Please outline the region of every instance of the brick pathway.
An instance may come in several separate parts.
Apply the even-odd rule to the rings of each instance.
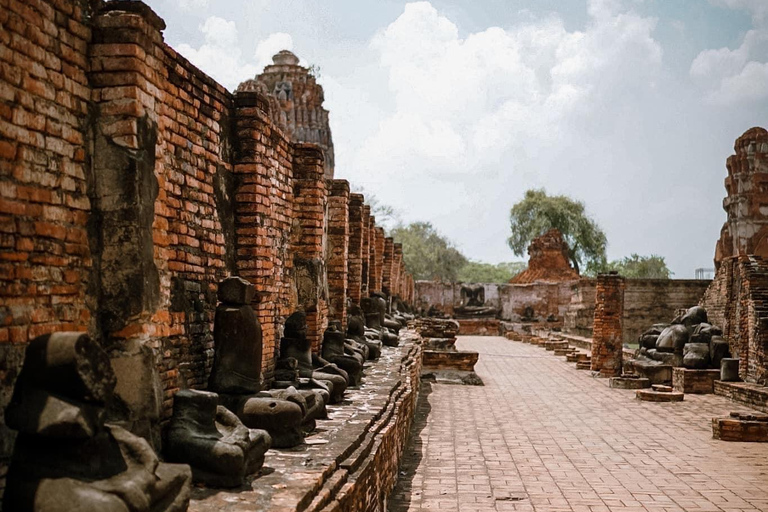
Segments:
[[[498,337],[460,337],[458,347],[481,352],[476,370],[487,385],[481,387],[428,384],[423,387],[411,446],[407,450],[400,481],[390,500],[389,512],[425,510],[445,512],[522,511],[631,512],[728,511],[768,511],[768,444],[720,442],[711,438],[711,418],[734,410],[749,411],[715,395],[687,395],[683,403],[652,403],[635,401],[634,391],[609,389],[606,380],[594,378],[540,348]]]

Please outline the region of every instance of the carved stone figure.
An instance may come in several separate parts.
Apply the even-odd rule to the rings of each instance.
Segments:
[[[392,332],[386,327],[385,322],[386,301],[382,298],[373,294],[372,296],[361,300],[361,307],[365,313],[366,326],[371,329],[380,333],[382,343],[387,346],[396,346],[400,343],[398,335]]]
[[[365,322],[365,318],[362,311],[358,305],[351,303],[348,307],[347,330],[347,337],[367,346],[368,348],[368,359],[375,360],[380,356],[382,344],[379,333],[369,336],[366,335]]]
[[[455,312],[458,317],[481,317],[494,316],[499,313],[499,309],[485,305],[485,287],[481,284],[476,285],[461,285],[461,304],[454,309]]]
[[[703,307],[694,306],[672,320],[672,325],[657,324],[642,334],[638,339],[640,347],[636,354],[637,369],[652,366],[685,367],[691,369],[713,369],[720,368],[721,360],[730,356],[729,344],[722,337],[722,329],[707,323],[707,312]]]
[[[218,395],[211,392],[192,390],[183,390],[176,393],[172,418],[166,432],[164,451],[167,461],[187,463],[191,466],[193,479],[213,487],[236,487],[242,485],[245,476],[258,472],[264,461],[265,452],[271,447],[271,438],[266,431],[246,428],[236,415],[218,404]]]
[[[350,386],[358,386],[361,382],[363,366],[366,357],[363,354],[355,352],[353,348],[348,346],[345,342],[345,337],[344,333],[336,329],[335,326],[329,326],[324,335],[322,351],[322,357],[329,362],[335,364],[340,368],[347,372]]]
[[[247,280],[237,277],[228,277],[219,284],[218,298],[221,302],[217,308],[214,323],[214,334],[215,350],[214,363],[208,385],[209,390],[219,394],[220,403],[234,413],[249,428],[266,430],[272,439],[272,446],[280,448],[295,446],[303,441],[303,424],[306,411],[296,402],[273,397],[269,392],[261,391],[262,334],[260,324],[249,302],[255,297],[255,288]]]
[[[107,354],[84,333],[61,332],[38,337],[30,343],[5,417],[8,427],[19,431],[9,469],[3,503],[4,510],[20,512],[63,512],[67,511],[132,512],[180,512],[186,510],[189,502],[191,474],[189,466],[161,463],[147,442],[120,427],[104,423],[105,410],[112,400],[116,381]]]
[[[295,359],[300,378],[314,379],[324,383],[331,392],[330,403],[337,403],[342,400],[350,379],[345,371],[319,357],[312,354],[310,342],[307,338],[306,314],[302,311],[297,311],[286,319],[284,336],[281,340],[280,349],[280,360],[291,358]]]

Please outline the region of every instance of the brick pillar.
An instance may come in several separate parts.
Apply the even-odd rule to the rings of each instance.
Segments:
[[[390,237],[384,238],[384,248],[382,268],[382,291],[387,295],[393,295],[393,278],[394,256],[394,240]]]
[[[348,259],[347,271],[348,271],[347,295],[350,300],[356,304],[360,304],[362,285],[362,261],[364,225],[363,212],[363,207],[364,197],[360,194],[350,194],[349,205],[348,228],[349,232]]]
[[[369,297],[370,271],[370,253],[371,249],[370,238],[370,227],[371,223],[370,206],[363,204],[361,241],[361,281],[360,298]]]
[[[402,259],[403,257],[402,244],[396,243],[394,245],[393,268],[393,277],[392,279],[393,283],[392,287],[393,289],[392,294],[399,297],[402,301],[403,296],[402,289],[403,268]]]
[[[385,234],[383,228],[379,227],[374,227],[373,232],[374,234],[373,243],[375,247],[375,259],[372,264],[373,270],[373,282],[371,292],[381,292],[383,285],[384,249],[385,251]]]
[[[369,218],[368,237],[368,245],[369,249],[368,258],[368,297],[372,293],[377,290],[376,285],[376,262],[377,258],[376,235],[375,216],[371,215]]]
[[[597,279],[591,363],[591,370],[599,372],[601,377],[607,377],[620,376],[622,372],[623,334],[623,319],[625,278],[615,273],[600,274]]]
[[[307,337],[312,343],[313,351],[318,352],[320,348],[323,334],[328,324],[327,290],[325,290],[324,237],[326,202],[326,186],[324,176],[324,158],[322,150],[314,144],[294,144],[294,229],[292,236],[298,307],[303,309],[306,313],[308,329]]]
[[[343,330],[346,329],[346,319],[348,279],[348,252],[350,232],[349,227],[349,183],[345,180],[332,180],[330,194],[328,201],[328,237],[326,251],[326,259],[329,299],[329,319],[341,321]]]

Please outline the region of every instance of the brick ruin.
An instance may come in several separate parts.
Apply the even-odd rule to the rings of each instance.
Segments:
[[[579,274],[570,263],[568,255],[569,248],[559,230],[553,229],[534,239],[528,247],[529,260],[527,268],[522,272],[510,279],[509,284],[525,284],[537,282],[565,282],[579,279]]]
[[[621,275],[613,274],[600,274],[597,279],[592,349],[591,354],[591,370],[599,373],[601,377],[619,377],[622,373],[623,341],[623,325],[625,280]]]
[[[551,230],[530,243],[528,268],[504,284],[476,284],[484,288],[485,305],[498,309],[497,318],[504,322],[518,322],[524,319],[544,322],[545,327],[561,327],[568,333],[592,338],[596,307],[597,279],[581,277],[569,263],[567,246],[558,230]],[[659,279],[630,279],[625,282],[622,324],[623,343],[634,343],[642,332],[654,323],[667,322],[671,312],[697,304],[711,283],[707,280]],[[419,280],[416,284],[415,304],[425,311],[434,306],[448,315],[453,315],[461,305],[463,283],[444,283]],[[484,319],[481,326],[471,326],[476,321],[464,322],[474,333],[496,334],[499,328],[489,325],[491,319]]]
[[[174,394],[182,388],[205,388],[213,359],[212,327],[218,281],[229,275],[239,275],[255,285],[259,295],[252,302],[263,330],[263,376],[271,380],[285,317],[297,309],[305,310],[315,352],[330,319],[346,321],[347,300],[356,302],[378,291],[412,304],[415,284],[402,263],[402,248],[383,235],[362,195],[350,193],[349,182],[333,178],[333,147],[321,87],[290,52],[280,52],[264,72],[232,93],[199,70],[163,41],[164,22],[146,4],[136,1],[0,0],[3,45],[0,55],[0,371],[0,412],[6,407],[29,340],[54,331],[85,331],[109,353],[118,381],[117,394],[122,404],[116,419],[151,438],[171,413]],[[0,425],[0,476],[13,446],[13,435],[3,421]]]
[[[715,249],[716,276],[699,303],[707,309],[711,323],[723,328],[723,335],[729,342],[733,356],[740,359],[739,375],[745,382],[768,386],[768,313],[765,308],[768,286],[768,198],[765,189],[768,182],[768,131],[762,128],[751,128],[735,141],[734,153],[726,162],[728,174],[724,181],[727,195],[722,204],[728,216]]]

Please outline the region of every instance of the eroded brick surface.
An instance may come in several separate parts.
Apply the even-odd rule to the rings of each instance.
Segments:
[[[768,509],[768,477],[764,470],[768,446],[761,444],[726,443],[712,439],[712,417],[726,416],[732,411],[750,411],[721,397],[710,395],[686,395],[684,402],[664,404],[637,401],[633,390],[609,389],[607,380],[595,379],[535,346],[494,337],[459,337],[459,349],[480,351],[476,371],[485,383],[484,387],[440,385],[423,386],[414,431],[414,443],[408,447],[400,481],[390,501],[390,512],[426,510],[481,512],[489,511],[608,512],[760,511]]]

